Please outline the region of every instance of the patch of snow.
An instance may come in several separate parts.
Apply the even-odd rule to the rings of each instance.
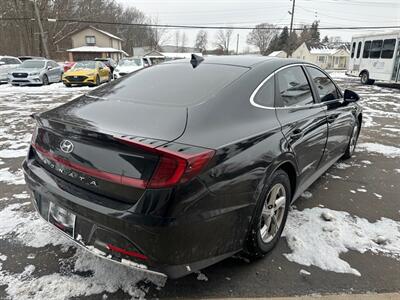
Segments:
[[[367,165],[371,165],[373,163],[371,161],[367,160],[362,160],[361,162]]]
[[[400,157],[400,148],[392,146],[385,145],[376,143],[363,143],[358,145],[358,148],[363,150],[369,152],[380,154],[386,156],[384,157],[395,158]]]
[[[377,193],[373,193],[378,199],[382,199],[383,196]]]
[[[0,157],[3,158],[14,158],[23,157],[27,155],[27,149],[23,148],[25,149],[19,149],[15,150],[11,149],[6,149],[0,150]]]
[[[290,212],[283,235],[285,236],[292,253],[283,254],[287,259],[302,265],[309,266],[313,265],[325,270],[341,273],[348,273],[360,276],[359,271],[350,266],[348,262],[340,258],[340,254],[348,252],[350,250],[357,251],[361,253],[368,251],[379,254],[380,253],[391,257],[400,260],[400,234],[399,230],[400,222],[386,218],[382,218],[372,223],[367,220],[342,211],[336,211],[325,208],[314,207],[316,208],[304,209],[303,211],[293,210]],[[321,217],[322,213],[327,213],[334,218],[329,222],[324,221]],[[387,241],[384,243],[379,243],[383,240]]]
[[[203,273],[199,271],[196,272],[197,276],[197,280],[202,281],[208,281],[208,277]]]
[[[400,173],[400,169],[394,169],[395,172]]]
[[[302,269],[299,271],[300,275],[306,276],[310,276],[311,274],[311,273],[303,269]]]
[[[339,169],[347,169],[347,168],[351,167],[351,165],[341,162],[340,163],[336,163],[334,166]]]
[[[362,188],[358,188],[357,191],[361,192],[365,192],[363,193],[367,192],[367,190]]]
[[[22,170],[21,169],[16,172],[12,173],[13,172],[9,171],[9,168],[2,168],[4,169],[0,169],[0,182],[3,182],[9,185],[13,184],[16,185],[20,185],[25,184],[25,182]]]
[[[356,194],[356,191],[352,190],[350,190],[351,193]]]
[[[7,260],[7,256],[5,255],[1,255],[0,253],[0,261],[6,261]]]
[[[307,191],[305,191],[305,192],[301,194],[301,198],[302,197],[306,199],[309,199],[313,196],[311,192]]]

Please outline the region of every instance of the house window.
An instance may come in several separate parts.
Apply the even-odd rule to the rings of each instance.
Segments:
[[[335,63],[336,65],[339,64],[339,57],[335,57]]]
[[[323,63],[325,63],[325,58],[327,57],[323,56],[318,56],[318,62]]]
[[[96,44],[96,37],[94,36],[87,36],[85,37],[86,43],[86,45],[91,46],[97,45]]]

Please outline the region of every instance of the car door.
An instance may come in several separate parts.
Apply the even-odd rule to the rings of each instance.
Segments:
[[[109,72],[107,69],[106,65],[104,63],[100,62],[98,62],[98,66],[99,74],[101,81],[102,82],[108,80]]]
[[[51,61],[51,65],[53,66],[54,70],[54,82],[60,82],[61,80],[62,73],[62,69],[60,65],[53,61]]]
[[[305,71],[301,65],[294,65],[280,70],[275,74],[276,90],[276,95],[275,102],[277,118],[281,124],[282,132],[286,138],[289,150],[294,153],[296,160],[299,174],[298,187],[303,184],[307,185],[306,182],[318,169],[323,155],[327,138],[328,129],[325,108],[321,106],[313,93],[311,86],[306,75]]]
[[[45,67],[45,74],[47,75],[49,82],[55,82],[55,72],[54,68],[51,63],[51,61],[47,61]]]
[[[326,111],[328,124],[328,136],[326,148],[322,162],[323,164],[335,161],[343,155],[348,144],[350,136],[355,121],[356,105],[344,101],[340,91],[332,80],[321,70],[313,66],[307,66],[306,69],[310,77],[315,90],[316,95],[321,103],[326,107]]]

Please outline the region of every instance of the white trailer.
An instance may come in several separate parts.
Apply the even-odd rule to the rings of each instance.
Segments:
[[[396,31],[381,33],[373,33],[353,36],[351,46],[350,59],[347,74],[360,77],[362,84],[373,84],[377,80],[392,83],[400,83],[400,30]]]

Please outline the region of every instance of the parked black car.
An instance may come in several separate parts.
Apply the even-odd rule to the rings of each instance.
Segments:
[[[330,76],[314,65],[297,60],[260,57],[211,57],[203,59],[194,56],[191,61],[185,60],[171,61],[135,72],[50,111],[35,115],[37,125],[28,155],[23,165],[26,181],[33,193],[33,204],[44,219],[53,224],[79,244],[95,253],[130,266],[164,274],[176,278],[210,265],[241,251],[252,257],[261,257],[275,246],[283,230],[290,204],[338,159],[351,157],[356,145],[362,121],[362,110],[356,102],[359,98],[354,92],[347,90],[343,94]]]

